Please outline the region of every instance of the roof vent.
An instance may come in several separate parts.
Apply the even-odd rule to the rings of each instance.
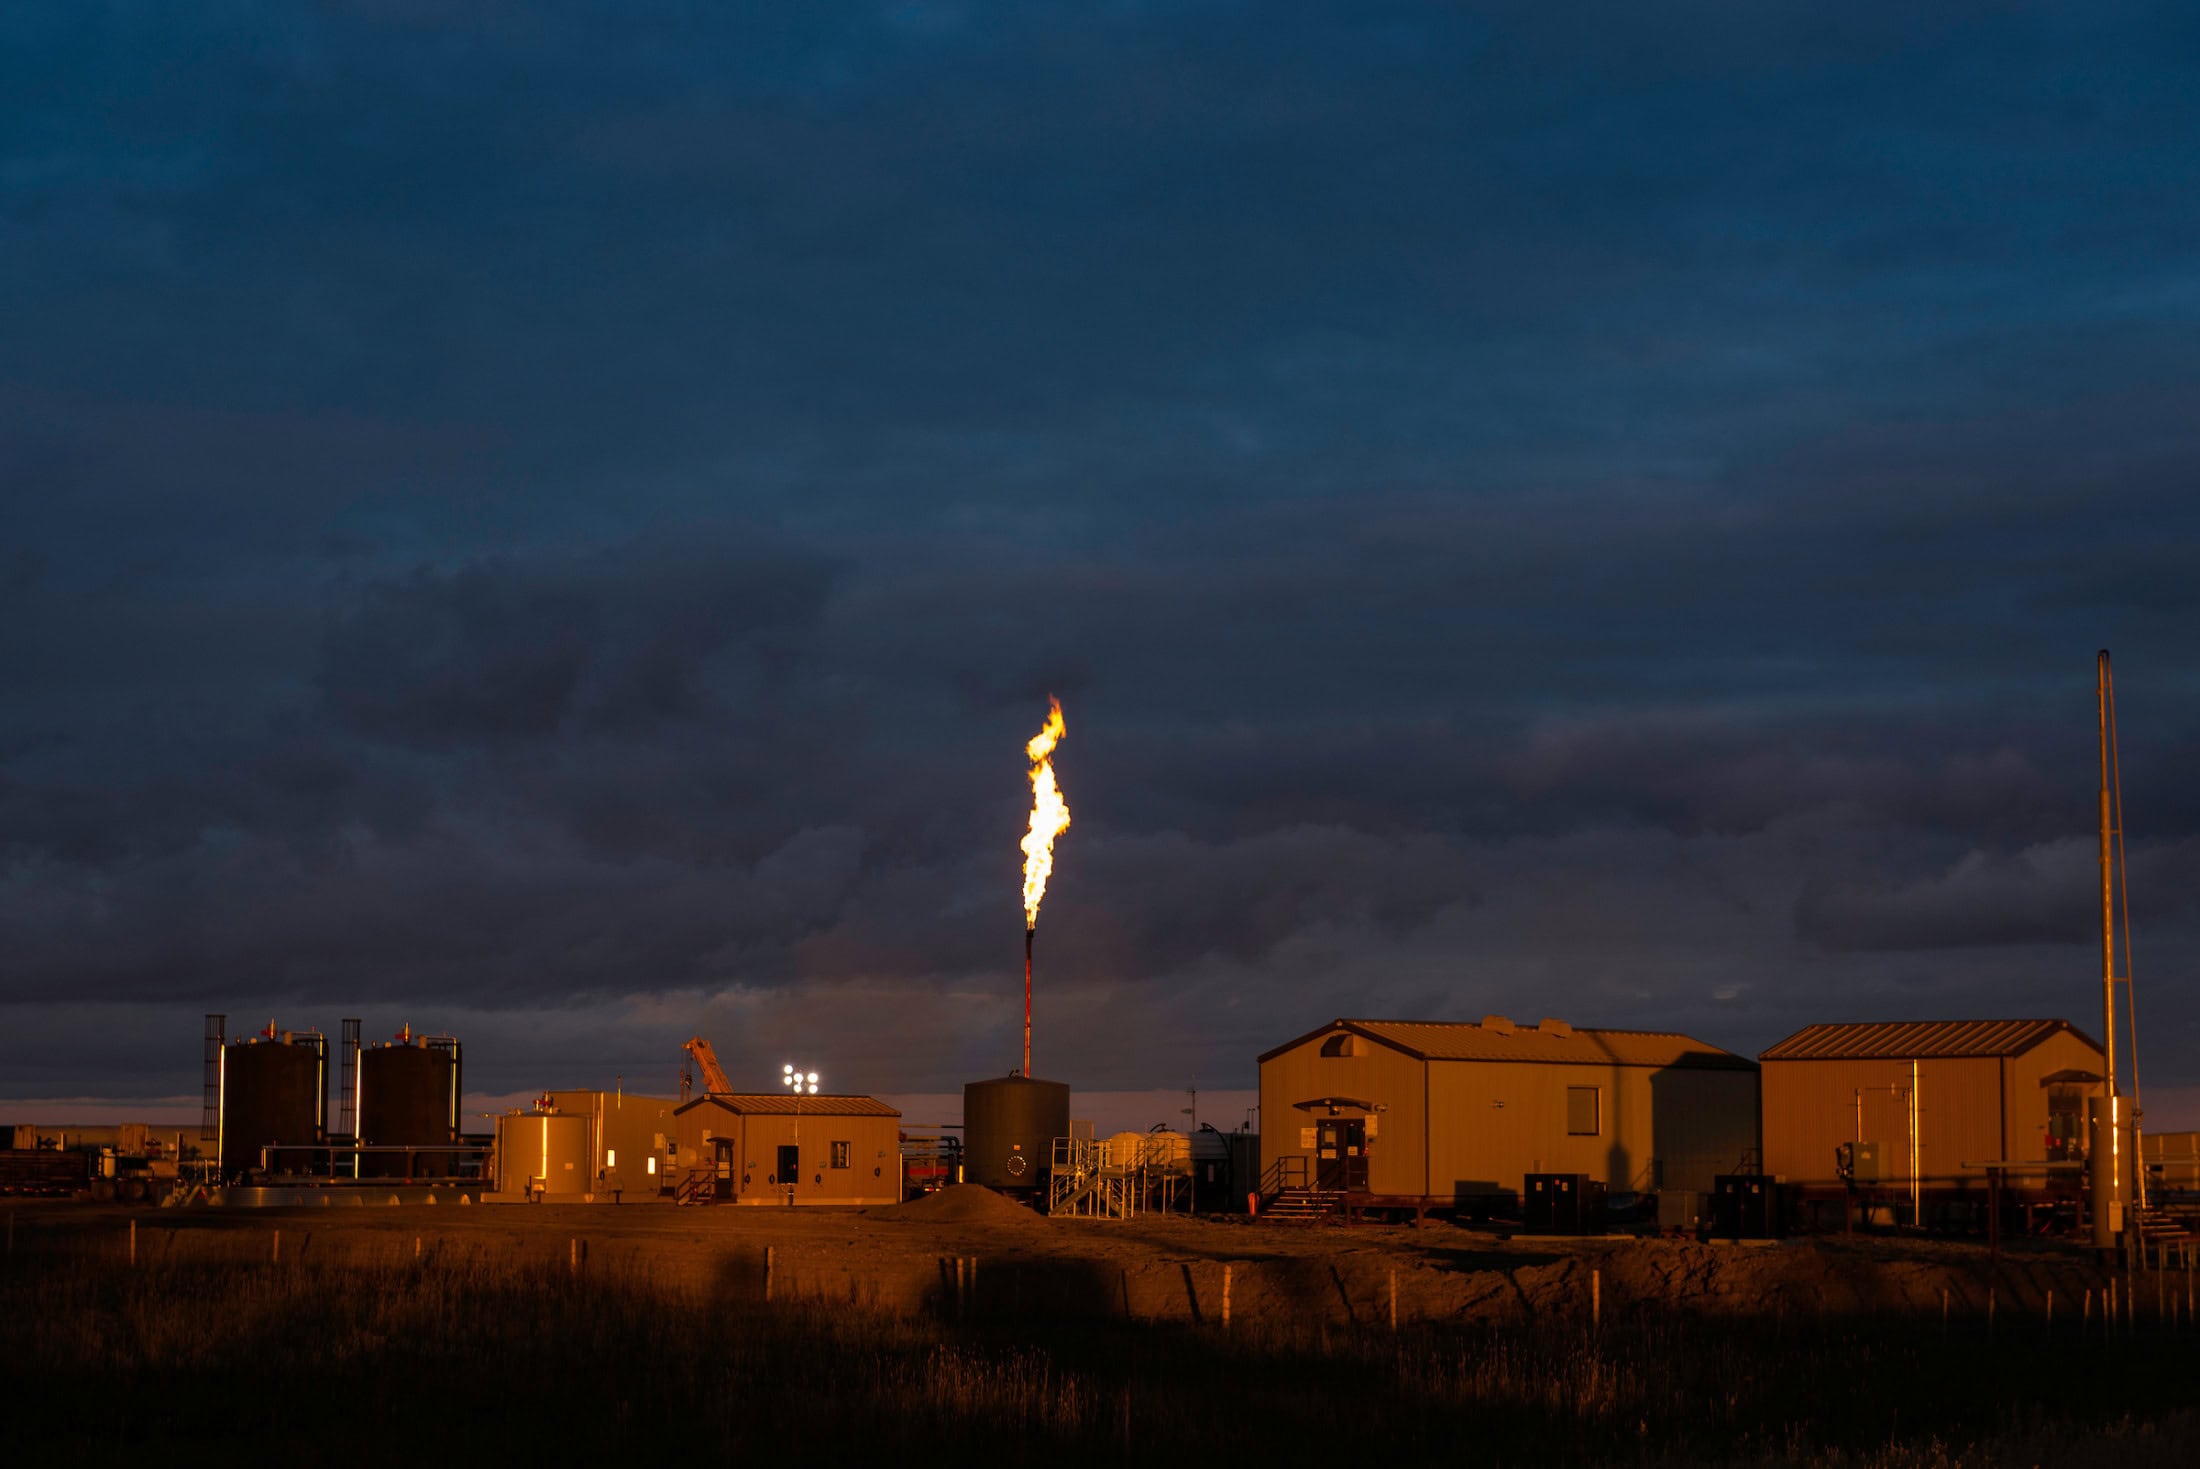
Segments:
[[[1571,1038],[1574,1033],[1573,1027],[1566,1021],[1545,1016],[1536,1028],[1541,1033],[1559,1038]]]
[[[1514,1022],[1507,1016],[1493,1014],[1484,1016],[1480,1023],[1481,1029],[1503,1035],[1512,1035],[1515,1031]]]

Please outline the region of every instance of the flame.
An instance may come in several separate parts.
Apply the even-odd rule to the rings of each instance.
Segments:
[[[1067,732],[1059,700],[1050,697],[1050,711],[1042,730],[1026,744],[1031,764],[1029,775],[1034,797],[1028,832],[1021,844],[1025,857],[1024,895],[1028,928],[1035,928],[1038,911],[1053,865],[1053,840],[1072,823],[1069,811],[1061,795],[1051,763],[1051,753]]]

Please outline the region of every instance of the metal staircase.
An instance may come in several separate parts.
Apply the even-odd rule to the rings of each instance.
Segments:
[[[1285,1223],[1318,1223],[1334,1218],[1344,1205],[1345,1195],[1342,1191],[1309,1187],[1286,1187],[1261,1205],[1259,1217]]]

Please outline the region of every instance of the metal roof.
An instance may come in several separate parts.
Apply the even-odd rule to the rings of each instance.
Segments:
[[[1513,1024],[1508,1029],[1475,1022],[1403,1021],[1341,1018],[1261,1056],[1264,1061],[1307,1042],[1343,1030],[1357,1033],[1422,1060],[1528,1062],[1712,1069],[1755,1069],[1748,1059],[1680,1033]]]
[[[814,1116],[863,1116],[900,1117],[899,1110],[870,1096],[850,1095],[810,1095],[797,1099],[791,1092],[754,1094],[734,1093],[711,1093],[698,1097],[675,1109],[677,1114],[712,1102],[736,1113],[755,1115],[793,1115]]]
[[[1858,1023],[1830,1023],[1807,1026],[1759,1054],[1761,1061],[1877,1059],[1915,1059],[1961,1057],[2007,1057],[2023,1054],[2056,1033],[2069,1032],[2097,1051],[2099,1046],[2067,1021],[2058,1019],[1914,1021]]]

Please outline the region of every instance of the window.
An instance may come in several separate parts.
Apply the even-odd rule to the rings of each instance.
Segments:
[[[649,1175],[654,1176],[657,1174],[657,1164],[658,1160],[655,1156],[651,1156],[647,1161],[647,1171]]]
[[[1324,1057],[1351,1057],[1361,1055],[1362,1051],[1359,1037],[1349,1033],[1338,1033],[1325,1039],[1319,1053]]]
[[[1595,1136],[1600,1134],[1600,1087],[1567,1087],[1567,1134],[1574,1136]]]
[[[615,1149],[607,1149],[606,1156],[606,1168],[617,1168]]]
[[[851,1167],[852,1143],[847,1141],[834,1141],[831,1145],[831,1167],[835,1169],[845,1169]]]

